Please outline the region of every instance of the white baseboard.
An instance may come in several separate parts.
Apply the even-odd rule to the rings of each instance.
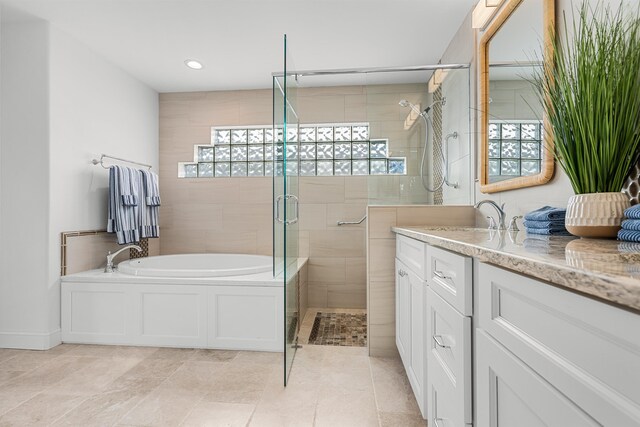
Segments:
[[[47,350],[61,344],[61,332],[59,328],[58,330],[48,333],[12,332],[0,332],[0,348],[26,349],[31,350]]]

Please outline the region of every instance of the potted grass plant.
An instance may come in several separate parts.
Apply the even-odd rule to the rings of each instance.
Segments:
[[[621,2],[616,11],[599,3],[592,8],[586,0],[569,28],[565,19],[566,37],[556,39],[551,47],[555,62],[543,68],[535,78],[554,139],[554,154],[557,161],[569,178],[575,193],[567,204],[566,227],[572,234],[583,237],[615,237],[623,218],[623,210],[629,206],[629,199],[621,190],[632,167],[637,160],[640,143],[640,15],[625,8]]]

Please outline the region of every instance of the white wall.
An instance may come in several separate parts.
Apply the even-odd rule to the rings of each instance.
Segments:
[[[158,171],[158,93],[102,58],[75,39],[52,27],[50,33],[50,171],[49,192],[51,199],[50,231],[49,251],[50,255],[48,287],[51,310],[48,324],[52,330],[59,327],[59,307],[60,233],[64,231],[106,229],[108,171],[99,166],[90,165],[90,160],[104,153],[153,165]]]
[[[449,181],[458,183],[459,188],[455,189],[445,186],[443,193],[443,204],[447,205],[458,204],[472,204],[474,200],[474,179],[475,175],[474,166],[474,149],[476,141],[475,124],[475,111],[473,107],[476,103],[475,92],[476,85],[475,78],[476,72],[474,43],[475,35],[471,28],[471,10],[442,56],[441,63],[459,63],[470,64],[469,70],[450,70],[442,85],[443,96],[447,97],[448,103],[443,109],[443,138],[449,133],[455,131],[459,134],[458,139],[450,140],[449,163]]]
[[[449,182],[458,184],[457,188],[445,185],[443,187],[443,203],[450,205],[467,205],[472,203],[474,191],[473,180],[473,170],[472,143],[475,139],[470,129],[470,81],[471,75],[469,70],[450,70],[442,84],[442,95],[448,100],[443,108],[442,119],[442,125],[443,151],[448,147]],[[455,132],[458,134],[457,138],[450,137],[447,143],[447,136]]]
[[[0,151],[0,189],[2,197],[0,210],[0,347],[44,349],[59,343],[60,313],[59,284],[60,254],[60,231],[105,229],[108,171],[90,164],[91,159],[105,153],[158,165],[158,97],[157,93],[98,56],[82,44],[44,22],[32,20],[28,22],[2,22],[1,80],[2,100]]]
[[[47,267],[49,260],[48,230],[49,198],[47,183],[49,177],[48,54],[48,26],[45,22],[17,23],[2,24],[1,33],[1,59],[0,82],[1,89],[0,180],[1,195],[0,204],[0,346],[29,346],[36,342],[47,342],[49,330],[47,322],[48,306],[47,296],[44,291],[47,281]]]

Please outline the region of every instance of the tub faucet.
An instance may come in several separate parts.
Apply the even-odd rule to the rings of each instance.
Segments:
[[[480,208],[483,204],[488,204],[495,208],[498,214],[498,230],[506,230],[505,220],[506,214],[504,210],[505,204],[499,205],[492,200],[486,199],[480,201],[473,206],[477,209]]]
[[[119,250],[113,254],[109,250],[107,257],[107,263],[105,269],[105,273],[112,273],[116,270],[115,269],[113,265],[113,259],[119,254],[125,250],[130,249],[135,249],[139,252],[143,251],[141,247],[137,245],[128,245]]]

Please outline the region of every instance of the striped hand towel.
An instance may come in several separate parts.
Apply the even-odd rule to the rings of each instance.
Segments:
[[[539,228],[546,229],[544,228],[553,229],[565,229],[565,219],[561,220],[537,221],[524,220],[523,225],[527,228]]]
[[[629,230],[621,229],[618,233],[617,238],[622,241],[633,242],[640,242],[640,231]]]
[[[565,229],[559,229],[539,228],[526,228],[526,231],[527,235],[532,234],[540,235],[567,236],[571,236],[571,234]]]
[[[537,210],[528,213],[523,217],[527,221],[541,221],[560,220],[564,220],[566,213],[566,209],[557,208],[549,206],[545,206]]]
[[[159,211],[160,199],[158,182],[158,178],[156,174],[150,171],[139,171],[141,175],[141,188],[140,231],[141,237],[146,238],[155,238],[159,237]]]
[[[137,206],[139,202],[139,171],[128,167],[119,167],[122,172],[119,176],[120,181],[119,185],[123,204],[127,206]]]
[[[623,229],[628,230],[640,231],[640,219],[628,219],[623,221],[621,225]]]
[[[108,210],[107,231],[111,233],[115,233],[119,244],[123,244],[139,242],[140,238],[140,234],[138,226],[139,222],[139,209],[137,204],[132,203],[138,200],[139,182],[140,181],[137,177],[137,171],[129,168],[117,166],[111,166],[109,170],[109,189]]]
[[[624,213],[625,217],[631,219],[640,219],[640,204],[638,204],[626,209]]]

